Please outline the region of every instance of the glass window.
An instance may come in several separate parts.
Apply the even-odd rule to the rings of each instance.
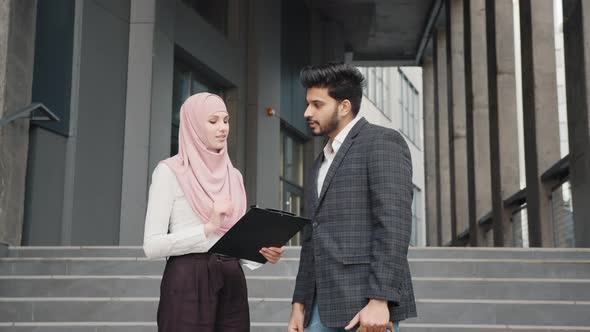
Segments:
[[[357,68],[361,73],[365,79],[364,85],[363,88],[363,93],[366,97],[368,94],[367,88],[368,84],[368,79],[367,68],[365,67],[357,67]]]
[[[383,81],[384,91],[383,102],[383,106],[382,110],[383,110],[385,115],[390,119],[391,119],[391,110],[392,107],[391,102],[391,94],[389,86],[390,80],[390,70],[388,69],[384,69]]]
[[[403,125],[404,131],[404,133],[407,134],[409,133],[409,120],[410,122],[409,115],[409,91],[406,80],[403,80],[403,89],[404,93],[403,98],[403,111],[405,116],[404,127]]]
[[[375,87],[376,91],[375,105],[380,109],[382,110],[383,108],[383,68],[379,67],[380,68],[376,68],[376,83]]]
[[[414,141],[417,146],[421,146],[420,135],[421,124],[420,113],[420,103],[418,91],[414,89],[413,91],[414,103],[413,101],[414,129]]]
[[[575,247],[575,231],[573,217],[573,210],[571,188],[571,183],[568,181],[554,189],[550,195],[551,201],[553,228],[554,247]]]
[[[419,97],[418,92],[411,83],[408,78],[404,75],[402,71],[398,69],[398,71],[400,78],[400,106],[402,114],[402,119],[401,130],[406,136],[406,137],[416,145],[419,146],[418,140],[420,131],[419,106]]]
[[[415,141],[415,135],[414,137],[415,132],[414,119],[414,103],[415,101],[413,97],[413,91],[410,87],[408,90],[410,94],[410,98],[408,100],[409,105],[408,106],[408,112],[409,116],[408,129],[409,136],[412,141]]]
[[[375,76],[375,68],[369,68],[369,80],[368,85],[369,99],[373,102],[375,102],[376,96],[375,92],[376,86],[375,81],[376,83]]]
[[[281,156],[280,167],[280,194],[281,208],[286,211],[294,213],[301,216],[303,212],[303,201],[304,193],[303,186],[304,182],[303,173],[303,141],[293,134],[286,128],[281,128],[281,147],[280,152]],[[300,245],[299,233],[290,241],[289,245]]]
[[[303,185],[303,146],[298,142],[288,135],[284,135],[283,140],[283,177],[288,180],[298,185]]]
[[[358,67],[359,71],[365,76],[366,82],[365,88],[363,89],[363,93],[373,104],[377,108],[387,117],[391,118],[391,105],[389,85],[390,79],[389,77],[390,73],[388,68],[378,67]]]

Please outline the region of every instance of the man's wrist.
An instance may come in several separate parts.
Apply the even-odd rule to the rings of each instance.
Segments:
[[[388,301],[384,299],[369,299],[369,303],[372,304],[387,306],[388,305]]]
[[[293,302],[292,305],[292,309],[295,310],[303,312],[304,310],[304,304],[299,302]]]

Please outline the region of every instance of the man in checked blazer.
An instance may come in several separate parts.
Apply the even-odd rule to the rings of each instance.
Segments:
[[[301,73],[301,82],[307,90],[307,107],[304,115],[315,136],[326,135],[330,139],[308,174],[306,188],[307,210],[311,221],[301,232],[302,245],[299,270],[297,275],[291,316],[288,327],[288,332],[315,332],[342,331],[360,328],[364,331],[385,331],[388,322],[394,322],[394,330],[398,331],[398,321],[417,316],[407,254],[411,232],[413,187],[411,155],[406,142],[397,131],[371,124],[358,115],[362,98],[363,75],[355,68],[344,63],[331,63],[325,65],[305,67]]]

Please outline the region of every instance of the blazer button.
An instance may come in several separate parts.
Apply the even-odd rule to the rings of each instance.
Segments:
[[[312,226],[314,227],[314,228],[318,226],[318,223],[317,222],[313,222]]]

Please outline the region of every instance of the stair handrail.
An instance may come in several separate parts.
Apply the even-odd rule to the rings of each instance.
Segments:
[[[5,116],[0,119],[0,128],[1,128],[18,119],[23,118],[30,117],[31,120],[38,121],[49,121],[58,122],[60,121],[59,117],[50,110],[42,103],[38,102],[34,102],[29,105],[14,112]]]

